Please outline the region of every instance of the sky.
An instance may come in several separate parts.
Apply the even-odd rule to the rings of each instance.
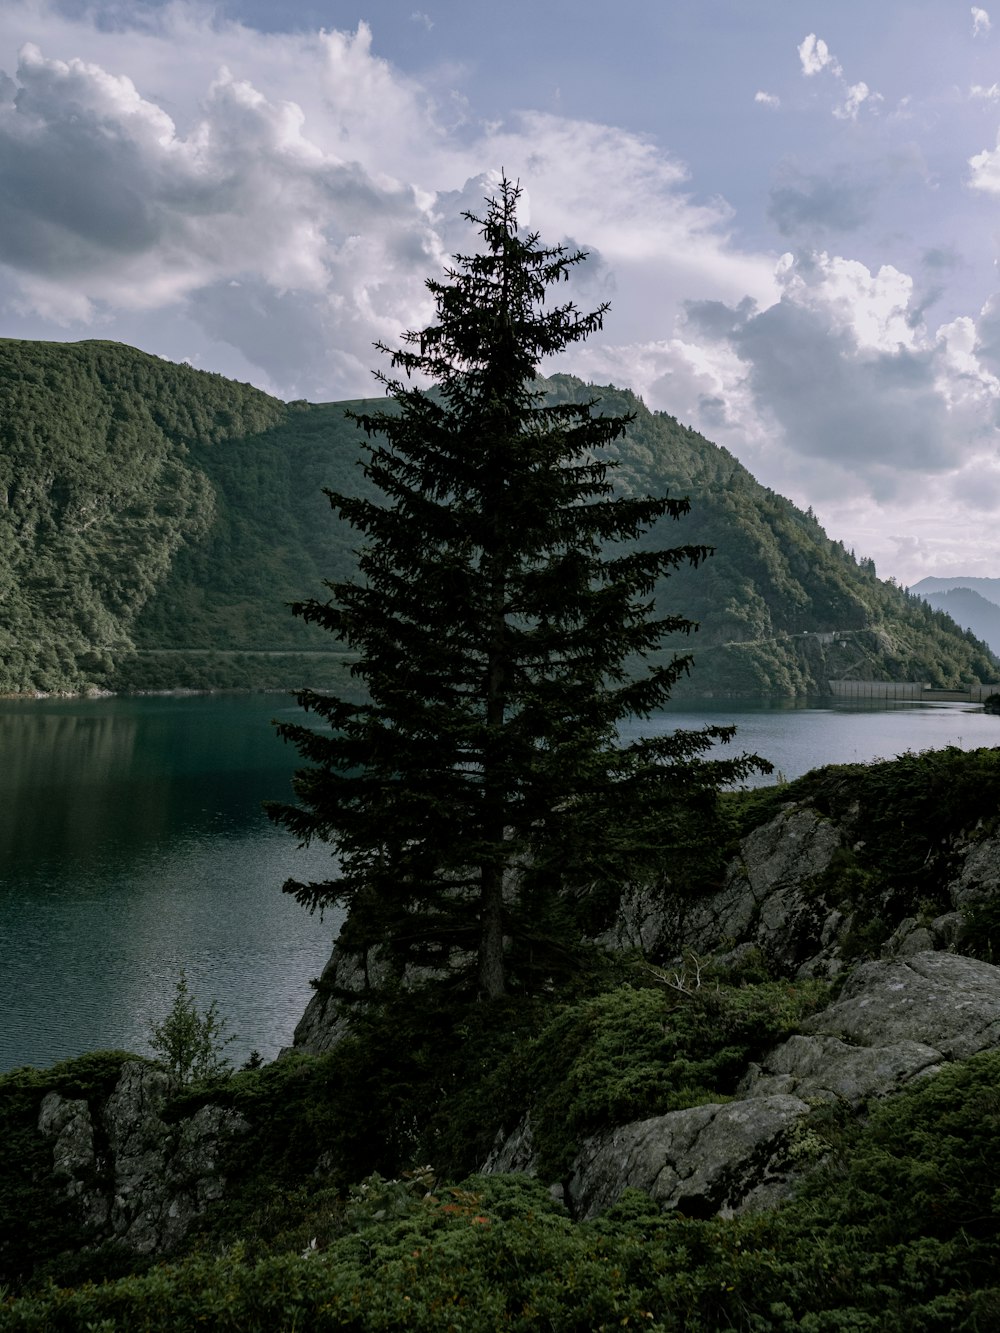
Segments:
[[[929,574],[1000,576],[1000,11],[948,0],[617,0],[504,0],[348,0],[4,0],[0,12],[0,336],[50,340],[111,339],[257,385],[280,398],[325,401],[376,394],[377,339],[391,345],[432,315],[425,281],[477,243],[463,210],[481,213],[502,172],[522,185],[521,220],[546,242],[589,252],[567,294],[583,309],[610,301],[603,331],[542,367],[623,386],[729,449],[761,482],[813,511],[831,535],[907,587]]]

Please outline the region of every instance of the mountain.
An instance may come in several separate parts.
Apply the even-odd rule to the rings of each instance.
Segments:
[[[919,592],[930,606],[947,614],[964,629],[969,631],[988,645],[995,654],[1000,654],[1000,602],[988,598],[967,585],[958,585],[945,591]],[[1000,580],[981,579],[980,583],[997,585],[997,598],[1000,598]]]
[[[921,596],[963,588],[977,592],[980,596],[1000,606],[1000,578],[992,578],[972,576],[939,577],[928,576],[910,588],[910,591]]]
[[[0,692],[242,687],[345,686],[350,660],[328,636],[290,616],[288,601],[326,595],[323,582],[351,576],[357,536],[334,517],[321,488],[372,494],[360,465],[359,431],[344,416],[348,404],[283,403],[251,387],[104,341],[62,344],[0,339]],[[552,400],[600,398],[600,411],[636,413],[626,438],[607,453],[621,492],[689,495],[691,516],[646,535],[644,542],[711,544],[716,555],[697,570],[681,569],[660,592],[662,608],[700,621],[700,633],[667,648],[695,652],[696,672],[680,692],[754,696],[823,692],[830,677],[918,679],[939,686],[996,678],[1000,669],[985,647],[920,598],[877,578],[871,561],[857,561],[810,516],[756,481],[733,456],[663,413],[651,413],[631,393],[558,375],[542,384]]]

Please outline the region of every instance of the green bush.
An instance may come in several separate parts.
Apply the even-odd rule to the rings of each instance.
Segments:
[[[188,987],[185,970],[181,969],[175,988],[175,997],[170,1011],[162,1021],[151,1025],[149,1043],[169,1072],[185,1083],[214,1079],[231,1072],[232,1065],[223,1055],[224,1048],[236,1038],[225,1035],[226,1019],[220,1017],[214,1000],[206,1010],[199,1012]]]
[[[676,989],[666,972],[662,983],[609,991],[563,1010],[514,1060],[510,1075],[518,1081],[520,1106],[531,1110],[534,1141],[540,1155],[539,1172],[546,1180],[563,1177],[583,1138],[599,1129],[687,1107],[729,1099],[749,1060],[793,1031],[804,1016],[822,1005],[828,989],[820,982],[767,982],[747,986],[725,985],[705,974],[696,990],[693,976],[679,975]]]
[[[872,1110],[869,1121],[850,1130],[825,1167],[808,1179],[797,1197],[771,1213],[701,1221],[663,1213],[646,1197],[631,1190],[595,1222],[574,1224],[541,1183],[520,1177],[470,1178],[455,1187],[372,1179],[351,1193],[328,1238],[307,1236],[297,1253],[249,1255],[243,1241],[115,1282],[61,1289],[53,1286],[0,1305],[0,1327],[14,1331],[143,1330],[148,1333],[198,1329],[277,1333],[294,1329],[533,1331],[538,1328],[577,1333],[606,1329],[831,1333],[835,1330],[961,1333],[994,1329],[1000,1321],[1000,1052],[955,1065]]]

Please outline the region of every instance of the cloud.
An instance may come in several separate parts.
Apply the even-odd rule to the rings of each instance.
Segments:
[[[995,320],[959,318],[931,333],[921,324],[912,278],[889,265],[873,272],[860,262],[818,252],[784,255],[776,270],[782,297],[764,308],[751,303],[692,302],[688,305],[685,343],[676,342],[660,359],[673,389],[685,388],[688,402],[677,407],[785,493],[804,494],[832,505],[849,496],[879,504],[911,502],[935,475],[950,486],[953,499],[963,494],[960,465],[997,457],[1000,410],[1000,359],[987,341],[993,334],[1000,349],[1000,302]],[[678,370],[686,362],[687,380]]]
[[[969,185],[974,189],[991,194],[1000,193],[1000,134],[998,134],[998,146],[992,150],[985,150],[969,159],[968,163],[970,170]]]
[[[411,13],[410,17],[411,21],[424,27],[428,32],[432,30],[434,26],[434,22],[425,11],[416,10]]]
[[[379,57],[371,31],[261,34],[188,3],[102,6],[99,25],[85,3],[7,0],[1,28],[32,42],[15,65],[12,46],[0,58],[0,306],[20,313],[24,336],[51,337],[56,320],[73,336],[115,336],[256,382],[281,396],[334,399],[370,393],[375,339],[392,344],[431,313],[424,280],[477,242],[460,211],[480,212],[501,167],[525,186],[521,219],[551,241],[591,252],[564,293],[585,309],[609,298],[614,306],[603,332],[560,358],[555,368],[622,383],[731,448],[766,484],[816,506],[862,549],[891,560],[863,538],[884,521],[887,504],[912,515],[929,492],[949,515],[995,460],[1000,376],[1000,313],[991,308],[932,330],[925,325],[933,284],[956,256],[926,252],[920,288],[897,265],[869,266],[820,248],[834,236],[860,235],[899,168],[887,157],[861,170],[823,167],[819,151],[806,170],[784,169],[771,192],[770,218],[795,253],[781,261],[748,247],[726,201],[697,194],[686,166],[652,137],[593,121],[526,110],[485,123],[467,103],[460,114],[446,75],[422,85]],[[845,120],[869,115],[878,95],[848,79],[827,45],[812,33],[800,46],[801,67]],[[969,180],[979,191],[1000,192],[1000,148],[969,161]],[[756,101],[771,109],[779,99],[762,90]]]
[[[436,99],[375,55],[365,23],[352,33],[260,34],[181,4],[148,12],[141,26],[102,33],[104,60],[89,59],[87,23],[67,27],[60,40],[88,53],[61,59],[35,45],[24,46],[13,77],[0,80],[0,284],[9,308],[58,322],[78,334],[130,313],[182,317],[259,369],[256,379],[285,396],[352,397],[369,389],[374,340],[391,342],[431,313],[424,280],[476,243],[460,212],[479,212],[502,167],[528,187],[521,216],[553,242],[569,238],[592,253],[568,293],[587,307],[615,295],[615,320],[636,339],[654,338],[671,326],[691,288],[726,301],[774,294],[770,261],[733,246],[728,234],[731,212],[720,199],[697,203],[687,194],[687,170],[646,136],[563,116],[524,111],[498,123],[449,126],[450,100]]]
[[[988,12],[981,8],[973,6],[971,12],[973,22],[972,27],[973,36],[978,37],[987,35],[991,28],[991,21]]]
[[[826,69],[839,78],[843,76],[843,70],[839,63],[829,50],[826,42],[811,32],[797,48],[804,76],[812,76]]]
[[[987,87],[980,85],[971,85],[969,95],[971,100],[976,100],[995,101],[1000,99],[1000,83],[995,83]]]
[[[825,41],[811,32],[797,48],[804,76],[812,77],[826,70],[842,88],[843,100],[833,108],[833,115],[839,119],[855,121],[863,104],[868,103],[872,109],[883,101],[882,95],[872,91],[864,81],[848,85],[842,65],[830,51]]]
[[[847,87],[845,99],[841,105],[834,108],[833,113],[837,118],[843,119],[856,120],[861,107],[867,100],[873,104],[883,100],[880,94],[872,93],[867,84],[862,81]]]
[[[844,168],[829,175],[804,174],[792,169],[785,170],[785,182],[771,189],[767,214],[785,237],[803,234],[812,235],[824,231],[848,232],[856,230],[866,222],[871,214],[875,191],[874,185],[853,178]]]
[[[754,99],[755,103],[760,104],[772,109],[776,109],[780,107],[781,103],[780,97],[762,90],[758,90],[755,95]]]
[[[0,171],[6,184],[0,202],[0,254],[20,282],[22,303],[78,318],[103,306],[151,309],[250,273],[277,291],[322,295],[343,313],[347,322],[366,312],[369,332],[381,326],[379,291],[394,283],[394,307],[412,305],[428,263],[440,256],[418,191],[346,160],[307,136],[302,109],[292,101],[272,102],[250,83],[222,69],[204,99],[201,118],[184,137],[164,109],[143,98],[130,79],[81,60],[53,61],[29,44],[22,51],[17,70],[18,98],[0,107]],[[361,30],[326,53],[350,61],[352,45],[366,45]]]

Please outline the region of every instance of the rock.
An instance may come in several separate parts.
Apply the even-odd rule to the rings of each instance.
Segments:
[[[370,949],[367,954],[351,953],[335,942],[332,954],[317,984],[316,989],[294,1031],[292,1048],[283,1048],[278,1057],[297,1052],[319,1055],[332,1049],[350,1033],[350,1011],[368,991],[379,989],[390,975],[392,966],[377,948]],[[409,964],[394,978],[404,988],[418,986],[423,983],[447,975],[447,970]],[[449,961],[449,968],[469,967],[473,961],[473,955],[454,950]]]
[[[792,1095],[814,1104],[818,1102],[845,1102],[854,1106],[873,1096],[879,1096],[900,1088],[914,1076],[935,1071],[942,1063],[941,1052],[922,1043],[906,1040],[884,1046],[855,1047],[834,1036],[794,1036],[763,1059],[762,1064],[752,1066],[739,1086],[738,1095],[749,1098],[779,1094]]]
[[[38,1128],[45,1135],[56,1139],[53,1149],[53,1173],[67,1178],[73,1187],[71,1193],[79,1192],[78,1176],[84,1171],[94,1169],[95,1159],[93,1126],[86,1100],[65,1099],[55,1092],[51,1092],[43,1098],[39,1116]]]
[[[958,876],[947,886],[953,907],[959,911],[964,911],[988,899],[1000,897],[1000,835],[995,834],[987,837],[966,842],[961,869]]]
[[[369,974],[360,955],[349,953],[335,942],[332,954],[324,969],[302,1016],[294,1030],[292,1048],[286,1048],[279,1054],[284,1055],[291,1049],[312,1054],[322,1054],[336,1046],[349,1031],[349,1018],[342,1012],[343,1002],[335,992],[344,990],[358,994],[362,994],[369,984]]]
[[[575,1216],[590,1219],[607,1209],[628,1186],[643,1190],[666,1210],[674,1208],[688,1216],[705,1217],[718,1213],[727,1217],[743,1209],[748,1195],[763,1196],[770,1186],[774,1198],[784,1191],[787,1183],[780,1173],[789,1128],[809,1112],[808,1104],[792,1096],[778,1095],[731,1103],[703,1105],[634,1123],[587,1140],[575,1162],[566,1192]]]
[[[636,949],[654,958],[677,957],[687,950],[733,963],[752,949],[758,951],[776,972],[799,977],[834,977],[846,965],[842,952],[856,922],[852,906],[827,895],[822,881],[841,851],[863,852],[863,844],[853,842],[856,809],[839,826],[808,805],[791,805],[742,840],[738,854],[729,865],[722,890],[687,903],[648,885],[630,885],[623,891],[614,925],[599,939],[606,947]],[[883,956],[909,956],[933,950],[954,950],[969,945],[968,912],[1000,896],[1000,834],[976,835],[955,844],[960,867],[945,888],[953,909],[929,921],[910,915],[897,919],[882,950]],[[891,919],[900,907],[888,894],[874,909]]]
[[[183,1238],[193,1219],[224,1192],[225,1182],[219,1167],[220,1154],[226,1143],[249,1128],[243,1117],[229,1109],[209,1104],[178,1124],[167,1125],[160,1115],[167,1100],[179,1085],[165,1072],[138,1060],[124,1063],[116,1085],[102,1109],[95,1112],[85,1100],[70,1100],[50,1091],[41,1102],[38,1125],[41,1134],[53,1138],[53,1172],[66,1180],[66,1195],[75,1200],[94,1243],[116,1238],[137,1254],[168,1252]],[[95,1141],[102,1138],[106,1146],[100,1155],[95,1151]]]
[[[498,1134],[492,1151],[481,1169],[484,1174],[504,1174],[513,1173],[535,1176],[537,1172],[537,1159],[531,1126],[530,1114],[524,1117],[513,1132],[505,1137],[502,1131]]]
[[[936,934],[930,926],[921,924],[916,917],[906,917],[899,924],[882,949],[883,956],[887,957],[911,955],[934,949],[937,944]]]
[[[70,1199],[77,1200],[84,1229],[89,1232],[97,1232],[107,1224],[110,1216],[110,1202],[104,1193],[96,1187],[100,1171],[94,1140],[94,1127],[88,1103],[82,1099],[64,1099],[58,1093],[50,1092],[43,1099],[40,1110],[38,1127],[43,1136],[56,1138],[53,1147],[53,1174],[64,1181],[65,1194]]]
[[[807,1020],[802,1029],[807,1033],[834,1035],[858,1046],[887,1046],[899,1041],[916,1040],[936,1049],[943,1059],[957,1060],[1000,1045],[1000,970],[990,964],[959,955],[940,952],[927,952],[906,958],[861,964],[847,981],[836,1004]]]
[[[831,1102],[854,1109],[902,1090],[915,1079],[928,1076],[948,1062],[1000,1047],[1000,968],[951,953],[925,952],[861,964],[847,981],[837,1001],[802,1024],[802,1032],[787,1039],[748,1069],[732,1101],[692,1107],[606,1130],[581,1144],[566,1187],[567,1201],[578,1216],[593,1217],[611,1205],[628,1186],[642,1189],[666,1208],[693,1216],[729,1215],[772,1205],[790,1193],[797,1179],[821,1156],[823,1142],[808,1126],[815,1106]],[[484,1170],[533,1170],[528,1122],[494,1150]]]
[[[829,975],[838,968],[828,966],[848,923],[836,905],[827,902],[815,891],[814,880],[829,868],[835,855],[844,846],[839,828],[810,807],[792,806],[742,840],[739,857],[731,864],[722,891],[688,905],[679,912],[672,932],[676,951],[687,947],[705,955],[748,945],[758,948],[777,969],[799,975]]]
[[[625,951],[637,950],[646,955],[653,955],[662,951],[666,927],[662,891],[652,884],[633,883],[626,886],[622,892],[615,921],[610,929],[599,936],[597,942],[607,949]]]

